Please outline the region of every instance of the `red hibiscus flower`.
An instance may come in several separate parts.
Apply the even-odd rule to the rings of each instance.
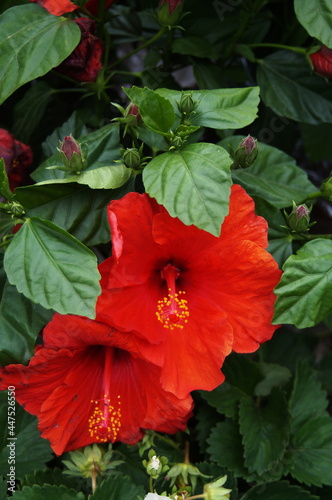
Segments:
[[[60,16],[66,13],[72,12],[78,8],[78,6],[73,4],[71,1],[67,0],[30,0],[30,2],[39,4],[43,7],[50,13],[57,16]]]
[[[100,0],[90,0],[83,6],[87,9],[94,15],[96,16],[98,13],[98,5]],[[107,8],[116,0],[107,0],[105,7],[106,8]]]
[[[326,46],[321,46],[320,50],[310,55],[311,62],[312,62],[315,72],[323,76],[328,77],[332,77],[332,49],[327,48]]]
[[[166,210],[145,194],[130,193],[122,199],[110,203],[108,211],[112,234],[113,256],[100,265],[103,292],[97,304],[97,318],[104,322],[111,321],[118,327],[130,331],[135,331],[141,349],[148,358],[162,367],[161,381],[164,388],[182,398],[194,389],[211,390],[224,380],[220,371],[224,358],[233,349],[238,352],[251,352],[256,350],[262,342],[270,339],[276,327],[271,322],[275,297],[273,290],[279,280],[281,274],[274,259],[265,249],[267,245],[267,222],[254,213],[254,202],[240,186],[234,185],[231,193],[229,214],[225,219],[220,237],[216,237],[194,226],[186,226],[179,219],[170,217]]]
[[[74,20],[78,25],[82,33],[80,43],[69,57],[64,60],[56,69],[58,71],[80,82],[94,82],[100,69],[102,68],[101,58],[103,51],[102,41],[98,37],[94,36],[95,26],[95,22],[87,18],[81,18]]]
[[[12,191],[17,187],[26,184],[29,179],[29,168],[32,162],[33,157],[31,147],[15,139],[14,136],[4,129],[0,129],[0,157],[4,159],[6,171],[8,176],[9,184]]]
[[[118,332],[113,328],[82,317],[56,314],[44,330],[44,346],[36,348],[35,354],[28,367],[21,365],[11,365],[0,369],[0,387],[2,391],[13,384],[16,388],[16,399],[30,413],[37,416],[42,437],[47,438],[56,454],[82,447],[93,442],[120,441],[134,445],[143,435],[145,428],[170,433],[185,429],[187,420],[191,415],[192,401],[190,397],[181,400],[172,394],[163,390],[159,384],[160,368],[141,358],[130,334]]]

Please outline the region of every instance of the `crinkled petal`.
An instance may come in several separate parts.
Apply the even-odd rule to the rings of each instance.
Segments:
[[[30,2],[37,3],[41,5],[43,7],[50,13],[56,16],[60,16],[66,13],[68,13],[78,9],[78,6],[73,4],[71,1],[67,0],[30,0]]]

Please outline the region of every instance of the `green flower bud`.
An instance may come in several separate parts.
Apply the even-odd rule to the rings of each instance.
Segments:
[[[331,201],[332,201],[332,175],[331,173],[330,177],[325,180],[322,184],[320,188],[321,191],[323,196]]]
[[[1,202],[0,205],[0,209],[1,211],[6,213],[12,215],[13,218],[19,218],[25,215],[25,211],[23,207],[20,203],[16,201],[11,201],[13,202]]]
[[[64,474],[86,478],[90,478],[105,474],[119,465],[124,462],[120,460],[110,460],[113,453],[112,446],[110,443],[107,452],[96,444],[91,445],[93,446],[87,446],[80,450],[69,452],[70,460],[63,460],[63,464],[69,469],[64,471]]]
[[[141,157],[140,152],[136,149],[138,148],[128,148],[124,151],[123,156],[123,162],[126,167],[135,169],[139,167],[141,162]]]
[[[249,135],[244,139],[243,139],[234,153],[234,162],[232,166],[234,168],[238,167],[245,168],[250,166],[255,160],[258,154],[258,150],[257,141]]]
[[[181,96],[180,102],[178,106],[181,113],[184,114],[189,114],[195,109],[196,105],[196,104],[192,97],[192,92],[187,93],[183,92]]]
[[[310,214],[312,207],[308,208],[305,204],[297,206],[293,200],[293,208],[292,212],[288,215],[286,213],[286,217],[288,224],[289,228],[294,232],[298,232],[299,233],[307,231],[313,224],[310,224]]]
[[[159,475],[165,472],[170,468],[167,466],[168,460],[166,457],[160,457],[156,456],[155,451],[151,449],[148,454],[148,460],[143,460],[142,462],[147,471],[147,473],[155,479],[156,479],[160,476]]]
[[[157,17],[158,22],[162,27],[166,27],[170,28],[178,24],[182,16],[182,0],[161,0],[159,6]]]

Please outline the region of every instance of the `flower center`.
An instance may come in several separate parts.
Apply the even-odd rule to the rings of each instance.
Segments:
[[[121,427],[121,404],[119,394],[117,397],[117,402],[116,406],[111,405],[111,401],[108,395],[106,393],[101,400],[90,400],[95,405],[91,416],[88,421],[89,435],[100,442],[105,442],[109,441],[114,442]]]
[[[104,347],[104,362],[103,383],[102,387],[103,391],[103,397],[99,400],[91,400],[94,406],[91,415],[88,420],[88,428],[90,436],[94,438],[99,442],[115,441],[121,426],[121,399],[120,395],[112,396],[112,405],[111,400],[110,393],[112,381],[112,369],[116,361],[115,358],[115,350],[111,347]]]
[[[161,271],[161,278],[166,281],[168,289],[168,295],[162,299],[158,301],[156,314],[157,318],[162,324],[166,328],[173,330],[175,328],[179,328],[183,329],[184,324],[188,322],[189,312],[187,301],[183,297],[186,291],[176,291],[176,283],[181,271],[171,264],[167,264]]]

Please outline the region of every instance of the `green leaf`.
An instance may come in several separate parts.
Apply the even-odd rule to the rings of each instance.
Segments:
[[[167,135],[175,120],[175,114],[172,105],[168,100],[157,93],[147,88],[141,88],[134,86],[129,89],[124,88],[123,90],[129,98],[138,108],[143,121],[149,128],[159,133]]]
[[[21,491],[16,491],[13,497],[17,500],[45,500],[47,497],[47,500],[85,500],[84,494],[76,491],[72,489],[69,489],[62,485],[61,486],[57,486],[46,484],[42,486],[35,485],[31,487],[24,486]]]
[[[331,286],[332,272],[332,241],[320,238],[308,242],[300,248],[296,254],[288,258],[283,267],[284,272],[280,281],[275,290],[277,297],[273,322],[274,324],[285,323],[295,324],[298,328],[304,328],[313,326],[325,318],[332,310],[332,290]]]
[[[225,216],[227,215],[231,182],[230,170],[231,160],[224,149],[212,144],[202,143],[187,145],[181,150],[161,154],[148,163],[143,172],[143,181],[146,191],[160,203],[165,206],[172,217],[177,217],[188,225],[193,224],[219,237],[221,225]]]
[[[43,81],[37,81],[25,94],[23,98],[15,105],[13,120],[14,124],[13,129],[13,133],[21,142],[28,143],[33,133],[38,126],[45,112],[51,98],[53,90],[52,87]]]
[[[185,36],[187,37],[176,38],[172,45],[172,52],[175,53],[194,56],[200,58],[208,58],[213,59],[218,57],[218,53],[213,45],[206,39],[201,37],[195,36]]]
[[[290,379],[292,374],[291,374],[290,370],[283,366],[275,364],[261,362],[259,365],[260,370],[265,377],[262,381],[257,384],[255,388],[255,395],[260,396],[268,396],[275,387],[279,387],[285,385]]]
[[[221,89],[193,91],[192,96],[193,100],[197,102],[197,106],[190,117],[190,124],[208,127],[216,129],[235,129],[244,127],[252,123],[257,116],[258,105],[259,101],[259,87],[247,87],[249,88],[231,89]],[[167,89],[159,89],[155,92],[170,100],[173,105],[175,112],[179,113],[178,108],[181,98],[183,92]]]
[[[15,285],[19,291],[35,302],[39,303],[47,309],[53,309],[62,314],[70,313],[94,318],[96,301],[100,291],[99,281],[100,277],[97,267],[96,255],[75,238],[65,231],[51,222],[37,218],[32,218],[27,220],[12,240],[5,254],[4,265],[10,283]]]
[[[259,149],[258,156],[253,164],[248,168],[232,171],[233,182],[242,185],[251,196],[257,196],[267,201],[276,208],[284,208],[292,205],[292,199],[297,203],[301,202],[304,198],[317,190],[313,184],[309,181],[305,172],[296,165],[295,160],[280,150],[271,146],[259,142]],[[244,137],[240,136],[233,136],[225,139],[218,144],[227,149],[231,147],[234,149]]]
[[[220,413],[232,419],[236,419],[238,414],[238,406],[240,401],[244,398],[249,398],[249,395],[244,392],[239,388],[231,385],[225,382],[211,392],[204,391],[200,391],[200,393],[205,400]]]
[[[8,178],[5,166],[4,159],[0,157],[0,193],[2,197],[6,200],[11,201],[14,199],[14,195],[10,189],[9,186]]]
[[[91,133],[76,139],[79,143],[86,144],[88,151],[87,159],[88,165],[88,169],[91,170],[98,168],[112,165],[113,169],[113,160],[118,160],[120,156],[119,125],[117,124],[110,124]],[[47,167],[58,165],[63,166],[58,152],[51,157],[40,165],[32,174],[31,177],[37,182],[41,182],[56,179],[62,179],[71,176],[61,170],[57,169],[50,170]]]
[[[207,441],[208,445],[207,451],[210,453],[212,461],[216,462],[219,466],[224,467],[234,472],[234,476],[244,478],[248,481],[252,480],[256,477],[249,473],[244,464],[242,438],[239,432],[237,421],[227,420],[225,422],[221,422],[216,425]]]
[[[312,124],[325,123],[332,123],[332,97],[331,86],[322,77],[312,74],[309,65],[304,56],[290,51],[278,51],[260,61],[257,76],[258,83],[261,89],[261,96],[266,105],[272,109],[277,115],[286,117],[299,122]]]
[[[131,482],[129,476],[111,476],[103,481],[100,486],[98,486],[94,494],[89,496],[89,500],[117,500],[121,499],[130,500],[138,500],[140,494],[143,498],[145,492],[142,486],[137,486]]]
[[[14,427],[16,440],[11,438],[7,431],[8,427],[8,409],[7,392],[3,391],[0,396],[0,425],[3,430],[0,436],[0,475],[6,476],[10,471],[8,459],[10,458],[10,449],[8,445],[14,443],[11,447],[13,454],[15,454],[15,474],[17,479],[22,478],[25,474],[29,474],[36,470],[45,468],[45,463],[49,461],[54,457],[48,441],[40,437],[40,434],[37,427],[37,418],[24,411],[18,404],[15,404],[15,418]]]
[[[329,0],[310,0],[312,1],[294,0],[294,6],[295,12],[298,20],[307,31],[311,37],[316,38],[328,47],[332,48],[332,36],[331,32],[332,18],[332,7]]]
[[[18,201],[24,206],[28,217],[41,217],[53,222],[70,233],[87,246],[92,246],[110,242],[110,232],[106,208],[110,201],[114,199],[119,199],[134,188],[132,180],[121,188],[114,190],[92,190],[86,186],[81,186],[76,183],[68,185],[64,184],[36,185],[18,188],[16,192]]]
[[[18,292],[15,286],[11,285],[6,281],[2,294],[0,305],[0,322],[1,340],[0,365],[6,365],[12,363],[27,363],[33,354],[35,345],[36,338],[40,331],[51,318],[53,311],[45,310],[38,304],[33,303],[23,295]]]
[[[290,468],[290,472],[293,477],[299,481],[309,485],[313,484],[317,486],[327,485],[332,487],[332,478],[331,474],[332,466],[332,418],[327,416],[323,416],[310,419],[298,430],[292,439],[290,450],[290,455],[294,461]]]
[[[311,419],[327,415],[326,410],[328,406],[328,401],[326,392],[322,388],[322,386],[315,373],[306,360],[299,359],[298,362],[293,388],[289,402],[289,406],[292,419],[291,430],[293,434],[297,432],[301,426]]]
[[[14,219],[8,214],[0,212],[0,242],[2,241],[3,237],[9,234],[11,234],[13,229],[15,225],[16,224]],[[0,159],[0,163],[1,165],[1,161]]]
[[[245,464],[250,472],[255,472],[261,475],[266,472],[282,476],[282,469],[276,472],[275,467],[282,458],[289,440],[289,415],[287,405],[285,398],[280,390],[274,389],[269,397],[258,407],[253,399],[241,399],[240,404],[239,415],[240,431],[243,437]]]
[[[245,493],[241,500],[256,500],[261,497],[265,500],[319,500],[319,497],[314,495],[298,486],[293,485],[286,481],[275,481],[261,484],[255,486]]]
[[[24,84],[47,73],[54,67],[58,66],[64,59],[70,55],[80,41],[81,33],[78,26],[69,19],[49,14],[45,9],[38,5],[21,5],[7,10],[0,16],[0,79],[2,83],[0,89],[0,104],[18,88]]]

